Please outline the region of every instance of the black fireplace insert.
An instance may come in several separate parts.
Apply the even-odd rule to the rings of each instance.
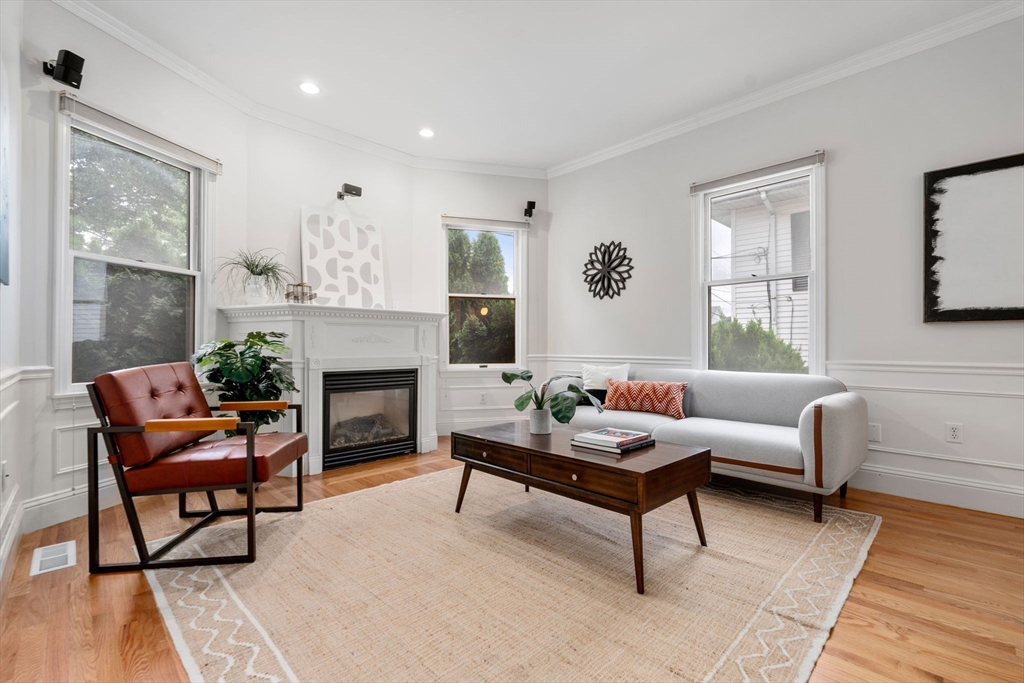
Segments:
[[[417,452],[417,369],[405,370],[334,372],[324,374],[323,419],[323,470],[331,469],[350,464]]]

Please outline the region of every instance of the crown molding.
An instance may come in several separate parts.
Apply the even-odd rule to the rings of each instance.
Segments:
[[[653,130],[634,138],[549,168],[547,175],[549,179],[570,173],[738,115],[746,112],[958,39],[1005,22],[1024,16],[1024,4],[1018,0],[1006,0],[962,16],[908,37],[868,51],[696,114],[692,116]]]
[[[259,104],[200,70],[179,56],[99,8],[87,0],[51,0],[57,5],[245,114],[252,117],[368,154],[414,168],[541,179],[547,179],[547,171],[542,169],[415,156],[276,109]]]

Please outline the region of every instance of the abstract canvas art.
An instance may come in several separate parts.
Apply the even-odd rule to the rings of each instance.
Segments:
[[[384,309],[385,304],[384,258],[381,230],[373,222],[357,213],[347,202],[339,201],[329,205],[302,207],[301,214],[302,276],[317,295],[314,304],[323,305]]]
[[[1024,320],[1024,153],[996,159],[925,173],[924,322]]]

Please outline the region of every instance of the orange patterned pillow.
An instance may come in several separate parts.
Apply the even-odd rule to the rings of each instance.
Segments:
[[[644,381],[622,381],[608,380],[608,393],[603,407],[607,410],[640,411],[662,414],[683,420],[682,399],[687,383]]]

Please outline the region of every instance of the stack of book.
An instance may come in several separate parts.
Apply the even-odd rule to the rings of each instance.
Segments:
[[[622,454],[654,445],[654,441],[649,433],[611,428],[605,428],[575,435],[570,442],[574,448],[581,448],[615,454]]]

